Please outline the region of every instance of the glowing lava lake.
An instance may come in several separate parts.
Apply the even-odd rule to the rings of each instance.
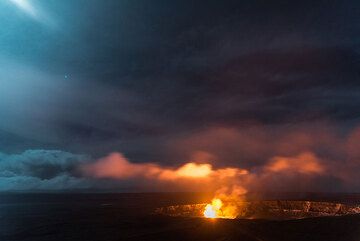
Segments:
[[[199,217],[212,218],[243,219],[269,219],[284,220],[308,218],[312,217],[335,216],[340,216],[360,213],[360,206],[351,205],[347,205],[339,203],[327,202],[303,201],[286,201],[282,200],[272,201],[240,201],[228,203],[224,203],[219,199],[213,199],[211,203],[207,203],[183,205],[177,205],[158,208],[155,211],[156,214],[179,217]]]

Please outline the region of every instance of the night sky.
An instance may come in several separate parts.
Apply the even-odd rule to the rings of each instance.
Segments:
[[[234,167],[248,169],[253,175],[247,182],[247,189],[283,190],[360,192],[359,171],[360,167],[360,1],[233,1],[61,0],[2,0],[0,4],[0,190],[64,190],[82,188],[131,190],[142,189],[144,177],[105,179],[84,174],[78,166],[87,165],[116,152],[130,163],[155,163],[161,167],[176,168],[187,162],[210,163],[216,168]],[[281,159],[289,166],[278,171],[275,164]],[[163,189],[162,184],[155,184],[150,190]],[[310,163],[311,168],[302,168],[304,163]]]

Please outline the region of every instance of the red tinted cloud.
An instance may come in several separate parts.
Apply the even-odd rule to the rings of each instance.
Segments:
[[[154,179],[164,181],[168,181],[182,179],[219,179],[234,178],[240,175],[244,175],[248,173],[248,171],[244,169],[230,167],[226,168],[214,169],[212,165],[208,163],[200,163],[188,162],[176,168],[168,167],[164,167],[154,163],[132,163],[125,158],[121,153],[113,153],[108,156],[99,160],[95,163],[84,165],[82,168],[86,174],[99,178],[129,179],[139,178]]]
[[[291,173],[296,172],[294,173],[311,174],[321,174],[325,172],[325,167],[321,163],[319,159],[313,153],[309,152],[304,152],[294,157],[290,157],[276,156],[272,158],[270,162],[266,165],[264,169],[269,172],[284,172]]]

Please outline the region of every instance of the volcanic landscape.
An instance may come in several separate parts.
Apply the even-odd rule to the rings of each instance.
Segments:
[[[308,241],[360,241],[360,218],[358,206],[360,202],[360,195],[321,194],[307,193],[265,194],[247,195],[248,201],[239,202],[242,211],[235,219],[219,218],[204,218],[203,213],[204,209],[211,200],[212,194],[184,193],[83,194],[38,194],[1,194],[0,199],[0,241],[14,241],[21,240],[30,241],[75,240],[104,240],[109,241],[134,240],[167,240],[175,241],[188,240],[228,240],[275,241],[288,240],[295,241],[299,240]]]
[[[261,0],[0,0],[0,241],[295,241],[360,241],[360,0],[303,0],[299,1]]]
[[[341,203],[325,202],[303,201],[293,201],[280,200],[276,201],[254,201],[250,202],[242,201],[237,202],[231,205],[236,209],[232,216],[221,216],[222,212],[221,209],[219,218],[215,215],[207,218],[250,219],[265,219],[286,220],[328,216],[340,216],[360,213],[360,206],[349,206]],[[191,204],[189,205],[178,205],[165,207],[156,209],[154,213],[178,217],[206,217],[206,208],[208,204]]]

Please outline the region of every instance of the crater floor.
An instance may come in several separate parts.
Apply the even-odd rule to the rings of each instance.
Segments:
[[[351,205],[347,205],[339,203],[327,202],[303,201],[240,201],[235,203],[231,203],[231,205],[236,207],[236,218],[243,219],[274,219],[285,220],[327,216],[339,216],[360,213],[360,206]],[[201,204],[177,205],[158,208],[154,211],[157,214],[172,216],[191,217],[203,217],[203,213],[206,205],[206,203]]]

